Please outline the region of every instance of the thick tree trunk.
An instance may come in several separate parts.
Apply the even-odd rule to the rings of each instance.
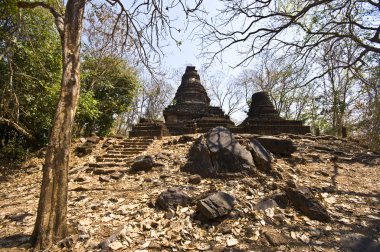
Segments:
[[[56,112],[51,133],[43,170],[43,177],[38,208],[37,213],[37,217],[31,240],[35,248],[40,249],[46,249],[68,235],[66,215],[67,211],[68,177],[69,154],[70,150],[72,128],[78,100],[79,96],[80,82],[80,46],[84,8],[86,0],[68,0],[64,20],[63,40],[62,45],[63,65],[63,69],[60,98]]]

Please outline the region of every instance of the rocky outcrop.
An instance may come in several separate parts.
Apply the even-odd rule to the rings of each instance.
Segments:
[[[195,141],[189,152],[189,161],[185,166],[181,168],[181,171],[188,172],[194,174],[198,174],[204,177],[218,177],[233,173],[240,173],[255,168],[251,153],[243,146],[239,144],[228,129],[223,127],[216,127],[209,131],[206,136],[202,136]]]

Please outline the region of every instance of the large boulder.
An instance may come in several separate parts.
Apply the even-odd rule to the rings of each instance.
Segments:
[[[254,160],[254,162],[257,168],[262,171],[268,173],[272,171],[272,166],[271,161],[272,163],[272,158],[269,152],[262,146],[260,142],[254,139],[248,144],[248,149],[250,150]]]
[[[204,177],[219,177],[233,173],[240,173],[244,171],[247,171],[255,167],[251,153],[243,146],[237,142],[231,132],[226,127],[217,127],[212,129],[204,136],[202,136],[195,141],[189,151],[189,161],[185,166],[181,168],[181,171],[188,172],[194,174],[198,174]]]
[[[296,151],[296,147],[292,141],[293,140],[270,136],[261,136],[256,138],[261,144],[263,146],[272,153],[282,155],[289,155]]]
[[[320,221],[325,222],[330,222],[331,218],[328,213],[324,206],[319,202],[309,188],[297,186],[293,187],[289,186],[285,191],[288,199],[292,203],[294,207],[306,216],[311,219]]]
[[[210,220],[227,215],[233,209],[234,201],[234,197],[224,192],[218,192],[216,193],[211,195],[199,201],[197,206],[200,213],[205,217]]]

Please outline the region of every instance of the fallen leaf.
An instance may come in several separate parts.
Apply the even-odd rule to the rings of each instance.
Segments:
[[[237,245],[239,243],[237,239],[233,238],[228,238],[226,241],[227,246],[229,247]]]

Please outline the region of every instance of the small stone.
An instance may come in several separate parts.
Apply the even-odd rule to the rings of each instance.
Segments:
[[[175,217],[175,213],[171,212],[166,212],[168,213],[165,213],[164,217],[167,219],[171,219]]]
[[[266,210],[266,209],[278,207],[278,204],[273,199],[270,199],[266,200],[262,200],[254,206],[254,209],[259,210]]]
[[[117,180],[118,180],[124,177],[124,173],[120,172],[114,172],[116,173],[112,173],[110,176],[112,179]]]
[[[199,243],[201,244],[197,244],[196,247],[199,251],[204,251],[209,250],[211,249],[211,245],[207,243]]]
[[[151,241],[148,247],[149,249],[156,250],[161,250],[161,248],[162,248],[160,244],[154,241]]]
[[[141,156],[137,157],[132,165],[130,170],[133,172],[146,171],[148,171],[152,169],[154,165],[154,161],[152,157],[148,155],[149,156]]]
[[[222,225],[219,230],[219,232],[225,235],[226,234],[231,234],[232,232],[232,227],[228,225]]]
[[[113,250],[118,250],[122,248],[123,248],[123,244],[119,241],[115,241],[111,243],[110,243],[108,247],[112,249]]]
[[[150,178],[144,178],[144,182],[148,182],[148,183],[152,182],[152,179]]]
[[[160,179],[165,179],[170,177],[170,175],[166,174],[161,174],[160,177]]]
[[[188,182],[191,184],[198,184],[200,183],[202,179],[200,175],[196,174],[189,176]]]
[[[218,192],[214,194],[203,199],[198,202],[198,209],[202,215],[206,217],[208,219],[213,219],[227,215],[233,208],[234,201],[234,197],[224,192]]]
[[[99,177],[99,181],[102,182],[109,182],[111,178],[109,178],[111,177],[106,175],[102,175],[100,176]]]
[[[86,179],[82,177],[78,177],[74,179],[74,182],[82,182],[86,181]]]
[[[269,230],[264,231],[264,235],[268,241],[271,245],[276,246],[285,245],[289,243],[289,238],[284,235],[281,233],[271,229],[267,229]]]
[[[230,247],[237,245],[239,243],[237,239],[233,238],[229,238],[226,240],[226,244],[229,248]]]
[[[99,143],[100,139],[98,136],[94,135],[95,136],[92,136],[88,138],[87,137],[86,143],[96,144]]]
[[[180,190],[176,188],[169,188],[169,189],[161,193],[158,197],[155,204],[165,210],[171,209],[175,209],[178,205],[183,206],[187,206],[191,204],[192,200],[190,197]]]

